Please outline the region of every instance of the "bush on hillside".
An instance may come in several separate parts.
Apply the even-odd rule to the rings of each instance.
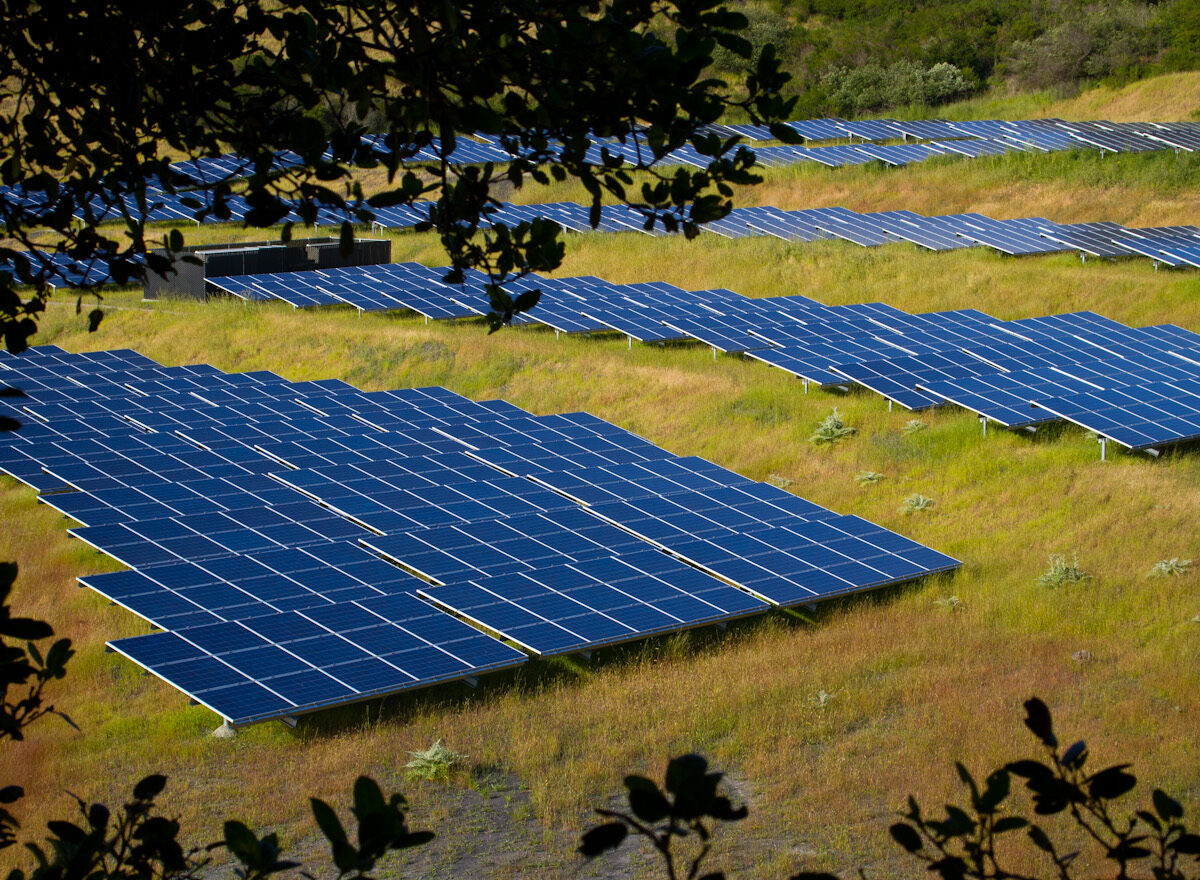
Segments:
[[[927,68],[911,61],[899,61],[887,66],[872,63],[859,67],[836,67],[821,78],[820,85],[833,112],[843,115],[858,115],[875,111],[910,105],[934,106],[969,95],[978,87],[955,65],[943,61]]]
[[[1004,69],[1010,81],[1019,88],[1070,90],[1086,80],[1132,77],[1158,59],[1166,45],[1166,31],[1156,11],[1143,5],[1129,2],[1101,2],[1082,7],[1077,17],[1066,20],[1031,40],[1014,42],[1011,56]]]

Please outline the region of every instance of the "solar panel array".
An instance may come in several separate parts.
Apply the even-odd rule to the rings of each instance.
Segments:
[[[1200,268],[1200,226],[1135,228],[1108,222],[1061,224],[1042,217],[998,220],[976,213],[928,216],[905,210],[862,213],[839,207],[787,211],[773,207],[734,208],[725,218],[703,225],[702,231],[730,238],[771,236],[797,243],[836,238],[866,247],[905,242],[936,252],[983,246],[1008,255],[1022,255],[1073,252],[1086,256],[1109,258],[1145,256],[1170,267]],[[493,223],[511,225],[539,217],[555,220],[565,229],[578,232],[592,232],[588,207],[571,202],[534,205],[505,205],[488,219]],[[647,231],[644,215],[626,206],[605,206],[597,230],[604,232],[641,232],[657,235],[669,234],[659,225]],[[394,216],[385,211],[377,222],[395,228],[409,228],[419,222],[418,212],[408,209]]]
[[[765,125],[712,125],[708,130],[723,137],[740,137],[755,149],[759,165],[770,166],[813,162],[833,168],[876,161],[896,167],[940,156],[974,157],[1012,152],[1045,152],[1070,149],[1097,150],[1106,153],[1143,152],[1169,149],[1190,152],[1200,149],[1200,124],[1192,122],[1118,123],[1108,121],[1070,122],[1059,119],[958,121],[873,119],[853,121],[829,117],[786,123],[805,141],[805,145],[759,146],[777,141]],[[454,148],[445,159],[452,164],[506,163],[513,157],[498,137],[478,133],[456,139]],[[250,171],[249,163],[233,155],[178,164],[171,167],[200,181],[218,179],[221,172],[232,178]],[[645,143],[592,136],[586,160],[599,164],[616,155],[635,165],[645,161]],[[662,159],[662,163],[706,167],[711,159],[686,146]],[[430,146],[417,151],[413,158],[419,161],[441,161],[440,142],[436,137]],[[369,136],[363,140],[381,159],[391,153],[381,136]],[[294,157],[284,154],[276,161],[282,168],[294,163]],[[809,144],[846,140],[851,143],[820,147]]]
[[[639,342],[701,342],[717,352],[740,354],[783,370],[819,387],[861,385],[908,409],[920,410],[954,403],[1006,427],[1029,427],[1064,418],[1132,449],[1154,448],[1200,437],[1200,402],[1194,382],[1200,381],[1200,335],[1171,325],[1135,329],[1089,312],[1005,322],[973,309],[911,315],[881,302],[829,307],[802,295],[752,299],[728,290],[687,291],[662,282],[619,285],[589,275],[570,278],[528,278],[514,285],[514,291],[537,287],[544,292],[536,309],[518,316],[516,323],[545,325],[560,333],[619,333]],[[230,293],[249,299],[278,299],[296,306],[346,304],[365,310],[408,309],[431,319],[468,318],[490,311],[482,274],[469,274],[464,286],[448,286],[440,280],[446,272],[410,263],[272,276],[244,276],[214,281]],[[1119,394],[1094,400],[1089,394],[1113,391]],[[1142,398],[1146,406],[1132,406],[1129,395]]]
[[[227,374],[207,365],[165,367],[131,350],[75,354],[47,345],[18,356],[0,355],[0,414],[21,426],[0,434],[0,470],[40,491],[39,499],[80,524],[69,533],[126,566],[127,570],[82,577],[83,584],[164,631],[110,641],[109,646],[236,725],[267,720],[512,667],[535,655],[580,651],[867,589],[959,566],[957,561],[862,519],[831,511],[698,458],[675,456],[638,436],[583,412],[538,417],[502,401],[474,402],[440,387],[366,393],[339,381],[291,382],[267,371]]]
[[[751,125],[711,125],[709,130],[724,137],[741,136],[755,151],[758,165],[766,167],[812,162],[832,168],[876,162],[891,166],[907,165],[937,157],[974,157],[1018,151],[1045,152],[1071,149],[1099,150],[1102,154],[1169,150],[1190,152],[1200,149],[1200,122],[1120,123],[1106,121],[1068,122],[1060,119],[947,121],[938,119],[906,121],[886,119],[852,121],[830,118],[787,122],[807,143],[803,145],[763,146],[774,141],[767,127]],[[176,163],[171,168],[192,180],[197,190],[172,194],[151,183],[145,212],[131,199],[93,200],[90,209],[99,222],[120,220],[124,212],[148,222],[195,220],[195,212],[212,201],[202,187],[247,177],[254,169],[250,160],[231,154]],[[445,158],[452,164],[505,163],[513,157],[496,136],[477,134],[456,139],[455,149]],[[594,136],[586,158],[597,165],[616,155],[637,166],[645,162],[645,146],[632,138],[622,141]],[[45,211],[47,198],[41,192],[27,192],[19,187],[0,187],[0,212]],[[659,164],[707,167],[711,159],[686,145],[660,160]],[[235,193],[226,200],[230,220],[241,221],[250,207]],[[435,141],[411,157],[417,161],[440,161],[440,141]],[[370,151],[383,158],[391,152],[379,135],[363,139]],[[284,152],[275,157],[273,171],[299,163],[297,155]],[[344,216],[321,208],[318,224],[341,224]],[[377,212],[385,225],[396,225],[396,213],[381,209]],[[806,144],[847,139],[850,143],[818,147]],[[85,212],[80,208],[75,216],[82,221]],[[204,222],[223,222],[209,215]]]
[[[1022,255],[1075,252],[1086,258],[1146,257],[1171,268],[1200,268],[1200,226],[1134,228],[1110,222],[1062,224],[1040,217],[998,221],[976,213],[927,217],[904,210],[860,214],[841,207],[788,211],[766,206],[733,209],[727,217],[700,227],[706,232],[729,238],[770,236],[793,242],[839,239],[866,247],[905,242],[936,252],[983,246],[1007,255]],[[526,205],[503,205],[489,220],[510,226],[541,217],[555,220],[565,229],[576,232],[639,232],[659,236],[668,234],[660,224],[647,231],[644,217],[638,211],[624,206],[604,206],[599,224],[593,231],[588,207],[573,203]],[[79,262],[64,254],[47,254],[54,265],[49,286],[66,288],[111,283],[105,263]],[[378,225],[388,228],[411,228],[426,219],[423,210],[411,207],[380,208]],[[274,298],[265,288],[277,283],[267,276],[243,276],[232,289],[218,287],[254,299]],[[395,304],[368,287],[362,287],[356,304],[365,309],[396,308]],[[333,304],[339,300],[327,292],[313,288],[309,305]],[[300,296],[296,282],[286,283],[290,302]]]

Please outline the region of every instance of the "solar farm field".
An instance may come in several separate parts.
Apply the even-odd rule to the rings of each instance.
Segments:
[[[17,609],[52,621],[79,649],[56,702],[81,728],[45,721],[32,741],[12,745],[1,758],[12,783],[51,772],[83,798],[121,802],[135,779],[156,769],[170,776],[165,800],[196,843],[211,838],[227,815],[278,831],[287,846],[321,864],[307,806],[310,794],[339,803],[360,772],[409,795],[415,827],[436,830],[438,839],[395,868],[396,875],[462,877],[656,876],[646,853],[583,868],[573,850],[594,805],[608,804],[628,771],[660,776],[667,757],[696,749],[725,770],[751,818],[717,838],[716,866],[745,878],[778,878],[803,870],[864,871],[872,877],[916,875],[885,832],[910,791],[931,804],[958,797],[954,759],[978,771],[1029,752],[1020,702],[1037,693],[1053,708],[1062,736],[1086,736],[1096,762],[1132,761],[1140,780],[1179,795],[1191,815],[1200,803],[1200,747],[1194,734],[1200,705],[1200,596],[1195,575],[1146,577],[1160,559],[1200,559],[1200,455],[1193,444],[1165,450],[1159,458],[1123,452],[1100,462],[1096,440],[1073,426],[982,433],[975,414],[951,406],[909,413],[870,393],[809,390],[784,372],[696,345],[629,345],[623,336],[566,337],[531,325],[488,335],[484,324],[235,301],[143,303],[134,291],[106,295],[107,317],[94,335],[83,332],[70,301],[52,305],[36,341],[75,352],[130,348],[165,365],[208,364],[227,373],[266,370],[295,383],[336,378],[366,391],[437,385],[475,401],[501,398],[537,416],[586,411],[679,456],[699,456],[754,481],[769,481],[839,514],[856,515],[964,562],[961,570],[856,597],[780,611],[578,655],[549,656],[481,677],[475,689],[458,682],[305,716],[294,729],[275,723],[246,727],[232,741],[207,738],[218,717],[103,645],[148,634],[150,627],[76,582],[122,567],[67,533],[75,525],[12,479],[0,483],[4,557],[21,561]],[[912,313],[975,308],[1004,321],[1086,309],[1132,326],[1171,323],[1200,333],[1200,277],[1155,269],[1146,260],[1103,262],[1062,255],[1009,258],[976,250],[935,254],[896,244],[864,251],[847,242],[700,239],[690,244],[627,233],[573,238],[560,276],[595,275],[617,283],[663,281],[689,289],[727,288],[751,297],[799,294],[831,306],[880,301]],[[1163,156],[1105,159],[1129,176],[1110,180],[1090,158],[1043,157],[1051,168],[996,195],[1005,160],[912,169],[774,173],[753,200],[792,209],[843,203],[858,210],[958,211],[1163,225],[1195,221],[1194,167]],[[468,758],[446,784],[406,779],[408,754],[439,739]],[[392,259],[441,265],[432,237],[395,234]],[[71,809],[66,796],[51,789],[25,803],[27,828]],[[834,407],[857,432],[841,443],[817,447],[807,439]],[[1038,585],[1052,554],[1074,562],[1091,577],[1074,584]],[[914,494],[934,501],[928,509],[904,512]],[[235,235],[206,228],[195,239]],[[939,185],[951,205],[933,205]]]

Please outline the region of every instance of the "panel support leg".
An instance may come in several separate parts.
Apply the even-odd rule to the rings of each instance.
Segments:
[[[1099,438],[1100,450],[1100,461],[1106,461],[1106,451],[1107,439],[1103,437]]]
[[[804,393],[808,395],[809,389],[809,383],[807,379],[802,379],[803,389]]]
[[[985,438],[987,435],[987,427],[988,419],[985,417],[980,417],[980,422],[982,426],[982,433]]]
[[[210,735],[213,739],[234,739],[237,735],[237,730],[225,720],[222,725],[214,730]]]
[[[626,338],[628,338],[628,347],[631,351],[632,347],[632,344],[633,340],[632,335]]]
[[[888,399],[888,409],[889,413],[892,412],[893,408],[893,401],[890,399]]]

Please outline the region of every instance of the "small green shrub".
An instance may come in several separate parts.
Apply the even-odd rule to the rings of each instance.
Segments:
[[[856,433],[856,429],[845,424],[836,406],[829,415],[819,424],[808,440],[815,445],[832,444],[840,441]]]
[[[830,703],[836,699],[836,694],[827,692],[824,690],[819,690],[818,692],[810,696],[810,702],[818,708],[823,709],[827,707]]]
[[[900,513],[909,514],[930,509],[936,504],[933,499],[918,493],[915,493],[905,498],[900,507]]]
[[[1063,555],[1050,555],[1047,569],[1040,575],[1037,581],[1037,586],[1053,588],[1089,579],[1093,576],[1079,568],[1077,555],[1073,555],[1070,563]]]
[[[1173,557],[1160,560],[1153,565],[1147,576],[1151,578],[1179,576],[1190,573],[1193,560]]]
[[[945,608],[949,610],[957,610],[965,606],[962,600],[956,595],[934,600],[934,604]]]
[[[924,430],[928,427],[927,423],[919,419],[912,419],[907,422],[903,429],[903,433],[910,435],[918,433]]]
[[[881,480],[885,479],[885,475],[879,472],[868,470],[858,472],[855,477],[856,482],[860,485],[868,485],[880,482]]]
[[[455,769],[463,765],[468,757],[445,746],[439,738],[428,749],[409,752],[411,759],[405,766],[406,774],[409,778],[444,782],[448,780]]]

